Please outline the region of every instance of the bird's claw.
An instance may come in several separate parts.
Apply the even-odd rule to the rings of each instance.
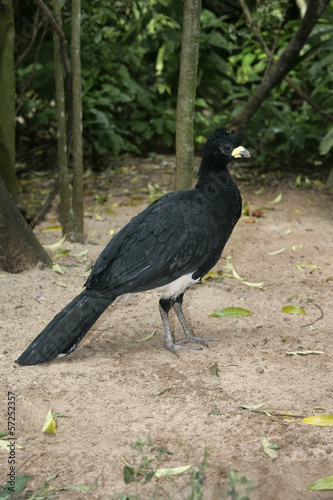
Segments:
[[[173,342],[166,342],[165,345],[166,348],[172,353],[179,357],[179,355],[178,351],[181,350],[187,349],[198,350],[202,350],[202,348],[200,347],[184,346],[172,343]]]
[[[178,344],[192,343],[196,343],[204,345],[205,347],[209,347],[207,343],[208,342],[215,341],[219,341],[219,339],[209,338],[203,338],[195,336],[192,334],[187,334],[187,336],[186,338],[179,341],[178,340]]]

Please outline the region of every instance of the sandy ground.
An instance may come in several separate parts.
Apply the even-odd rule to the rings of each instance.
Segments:
[[[71,485],[92,485],[98,476],[98,486],[87,493],[72,491],[56,492],[56,498],[88,498],[108,499],[116,492],[136,495],[141,498],[154,494],[159,498],[187,499],[185,486],[189,476],[186,472],[171,484],[164,478],[154,478],[144,486],[123,483],[123,458],[133,463],[132,443],[151,435],[155,449],[149,448],[147,457],[156,459],[156,467],[168,468],[200,463],[206,447],[210,455],[204,487],[204,499],[219,499],[225,490],[228,469],[235,470],[253,480],[252,500],[333,499],[333,491],[310,491],[305,487],[318,479],[333,474],[333,428],[307,425],[299,421],[304,417],[333,411],[332,346],[333,262],[333,195],[319,189],[295,190],[283,185],[267,188],[255,195],[261,183],[243,182],[239,173],[243,199],[249,203],[250,214],[239,221],[215,270],[221,271],[229,259],[240,276],[251,283],[265,282],[262,288],[249,286],[234,278],[212,279],[194,286],[185,294],[184,311],[195,332],[203,336],[212,336],[221,340],[200,351],[183,351],[179,358],[159,346],[163,341],[163,330],[158,309],[158,292],[152,291],[137,295],[128,303],[108,309],[73,353],[67,357],[48,364],[19,368],[14,361],[52,317],[80,291],[86,278],[83,274],[107,243],[110,229],[117,230],[147,205],[147,194],[141,187],[154,182],[161,169],[160,186],[169,189],[172,182],[172,170],[169,163],[151,162],[120,171],[119,175],[99,177],[87,196],[86,233],[89,242],[85,245],[65,243],[60,247],[71,251],[56,260],[65,273],[34,269],[15,276],[0,272],[0,360],[1,394],[3,402],[0,432],[7,429],[7,392],[15,393],[15,436],[22,449],[16,449],[16,472],[33,476],[27,489],[34,490],[43,484],[45,477],[58,473],[52,484],[57,489]],[[236,319],[221,319],[210,316],[213,310],[231,306],[247,308],[253,315]],[[48,219],[36,227],[36,234],[44,245],[60,240],[61,233],[42,231],[55,223],[50,212]],[[55,413],[67,413],[71,418],[56,418],[57,435],[40,432],[49,408]],[[5,481],[9,468],[7,451],[0,450],[0,481]],[[262,438],[277,446],[278,459],[273,460],[263,451]],[[289,304],[302,306],[307,316],[283,314],[282,307]],[[290,355],[285,353],[304,350],[324,351],[320,354]],[[172,318],[176,338],[182,337],[180,325]],[[168,449],[159,462],[156,456],[156,448]],[[263,207],[263,217],[253,218],[252,211]],[[149,341],[134,342],[149,335],[154,329],[157,333]],[[108,200],[103,204],[96,202],[96,192]],[[258,410],[244,409],[241,405],[262,405]],[[268,204],[281,193],[280,203]],[[217,364],[217,376],[209,367]],[[324,317],[310,326],[320,315]],[[88,249],[88,253],[74,257]]]

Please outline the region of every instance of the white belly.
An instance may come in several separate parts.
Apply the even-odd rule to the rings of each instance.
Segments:
[[[180,295],[186,291],[191,285],[199,281],[199,278],[195,280],[191,278],[193,273],[190,273],[179,278],[165,286],[159,287],[156,289],[163,292],[162,297],[167,299],[176,296]]]

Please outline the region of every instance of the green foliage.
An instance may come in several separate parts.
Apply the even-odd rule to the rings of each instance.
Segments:
[[[82,72],[85,154],[111,155],[116,156],[125,151],[136,153],[174,149],[175,119],[183,3],[175,0],[138,0],[134,2],[97,0],[82,0]],[[201,27],[199,64],[195,121],[195,144],[200,150],[201,144],[214,129],[230,125],[232,118],[241,110],[260,82],[271,63],[242,15],[239,2],[225,3],[206,0],[203,4]],[[254,116],[244,133],[258,164],[265,164],[272,168],[306,158],[317,159],[320,141],[329,128],[330,120],[316,111],[284,81],[272,91]],[[332,36],[333,0],[315,27],[289,74],[296,84],[326,113],[333,113],[333,40]],[[34,76],[22,99],[17,130],[19,147],[32,147],[36,141],[54,140],[55,128],[54,120],[52,58],[45,56],[53,52],[51,32],[44,41]],[[302,22],[296,4],[283,0],[264,0],[257,4],[249,3],[254,26],[259,28],[262,36],[270,50],[275,47],[274,57],[279,57]],[[17,68],[17,91],[19,95],[32,70],[32,57],[27,56]],[[70,3],[65,1],[63,14],[65,35],[70,39]],[[329,154],[322,159],[330,161]]]
[[[225,499],[236,500],[249,500],[251,494],[253,490],[253,481],[246,476],[242,475],[235,471],[230,470],[228,471],[227,486],[226,491],[224,497]]]

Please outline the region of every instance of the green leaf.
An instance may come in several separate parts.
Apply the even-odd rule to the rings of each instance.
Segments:
[[[323,478],[318,480],[311,484],[312,485],[307,486],[308,489],[317,490],[332,490],[333,488],[333,475]]]
[[[81,491],[86,492],[84,491],[88,491],[93,487],[90,485],[75,485],[71,486],[66,486],[60,489],[59,491]]]
[[[136,481],[135,475],[135,471],[134,467],[127,464],[124,466],[124,470],[123,472],[124,476],[124,480],[125,484],[128,484]]]
[[[288,314],[301,314],[306,315],[306,314],[305,310],[301,307],[294,305],[287,305],[282,308],[282,312]]]
[[[248,316],[253,314],[248,310],[242,308],[236,307],[230,307],[228,308],[221,309],[217,310],[214,310],[214,313],[210,314],[211,316],[221,318],[238,318]]]
[[[7,483],[0,488],[0,499],[9,499],[15,497],[24,490],[28,482],[33,476],[20,475],[15,477],[15,482],[14,491],[8,489],[13,487],[8,483]]]
[[[302,421],[302,423],[314,425],[319,426],[325,426],[323,427],[329,426],[333,426],[333,415],[331,414],[322,414],[320,415],[316,415],[304,418]]]
[[[0,438],[4,437],[5,435],[6,437],[6,432],[0,432]]]

